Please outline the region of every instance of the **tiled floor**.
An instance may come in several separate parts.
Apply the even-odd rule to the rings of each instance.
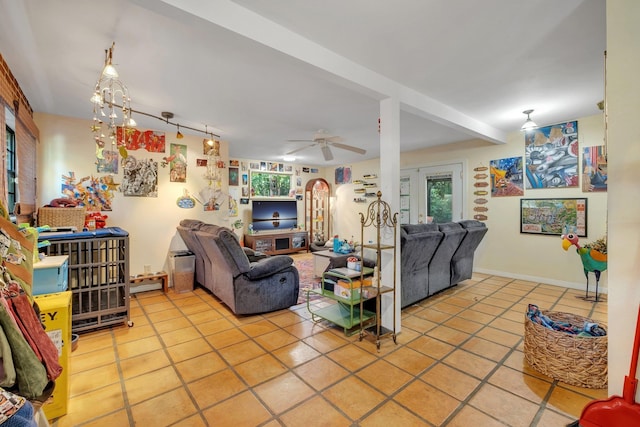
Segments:
[[[524,314],[528,303],[536,303],[540,308],[574,313],[605,323],[607,318],[607,302],[589,303],[575,297],[580,291],[493,276],[477,275],[457,287],[402,311],[402,330],[396,346],[390,338],[382,341],[380,353],[373,342],[345,336],[342,330],[325,323],[313,323],[305,305],[262,315],[236,317],[216,299],[200,288],[184,294],[153,291],[135,294],[131,300],[132,328],[124,326],[82,334],[71,360],[71,395],[68,414],[52,422],[53,426],[300,426],[563,426],[579,418],[582,407],[593,399],[607,398],[607,390],[586,389],[562,384],[527,368],[523,353]]]

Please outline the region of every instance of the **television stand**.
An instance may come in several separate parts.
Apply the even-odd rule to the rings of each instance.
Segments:
[[[285,254],[301,251],[308,251],[309,243],[308,232],[303,230],[293,230],[286,232],[278,232],[262,231],[255,234],[244,234],[245,245],[256,251],[265,253],[270,255]]]

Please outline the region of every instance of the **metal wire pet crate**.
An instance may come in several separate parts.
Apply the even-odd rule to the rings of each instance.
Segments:
[[[93,231],[74,233],[42,233],[39,237],[40,242],[46,240],[51,243],[40,250],[47,255],[65,255],[69,256],[68,275],[69,288],[72,292],[72,332],[80,332],[124,322],[132,326],[129,316],[129,232],[117,227],[108,227]]]

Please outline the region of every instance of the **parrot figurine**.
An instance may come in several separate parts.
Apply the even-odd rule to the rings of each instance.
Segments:
[[[573,233],[562,235],[562,246],[565,251],[571,246],[575,246],[577,254],[579,255],[583,266],[585,276],[587,280],[587,285],[585,299],[589,300],[589,277],[588,272],[594,272],[596,280],[595,302],[598,302],[598,286],[601,273],[607,269],[607,254],[592,248],[581,247],[579,243],[579,239],[577,235]]]

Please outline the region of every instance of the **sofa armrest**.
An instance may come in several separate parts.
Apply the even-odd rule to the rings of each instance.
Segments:
[[[260,260],[268,257],[270,256],[262,252],[255,251],[252,249],[247,247],[243,247],[243,250],[245,254],[249,260],[250,263],[259,261]]]
[[[284,255],[275,255],[264,258],[256,262],[251,263],[250,270],[244,275],[251,280],[255,280],[270,276],[292,266],[293,264],[293,260],[290,256]]]

